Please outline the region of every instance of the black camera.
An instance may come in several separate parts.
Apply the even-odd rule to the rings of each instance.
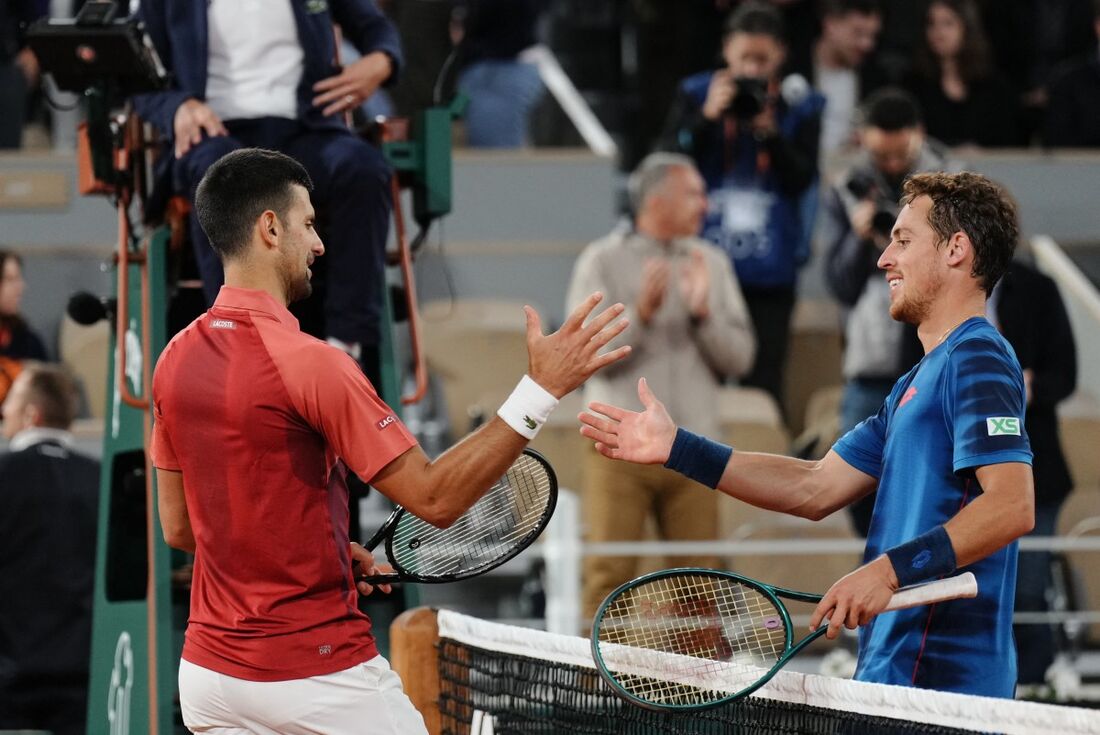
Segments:
[[[768,79],[756,77],[736,77],[733,81],[736,87],[736,92],[726,112],[730,116],[737,120],[744,121],[750,120],[763,111],[767,103],[768,85]]]
[[[846,184],[847,190],[856,198],[861,200],[868,199],[873,201],[875,208],[871,224],[872,230],[877,234],[889,239],[899,212],[898,205],[883,192],[876,181],[874,175],[865,171],[856,171],[850,175]]]

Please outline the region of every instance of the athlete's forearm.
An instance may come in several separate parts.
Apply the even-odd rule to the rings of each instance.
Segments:
[[[501,478],[527,445],[528,440],[513,429],[495,414],[491,420],[464,438],[441,455],[428,466],[427,470],[432,480],[440,489],[438,504],[444,517],[451,523],[470,507],[496,482]]]
[[[822,460],[812,461],[771,454],[733,451],[719,482],[718,489],[733,497],[758,507],[814,520],[819,520],[872,491],[876,487],[877,480],[857,470],[831,451]]]
[[[771,454],[735,451],[727,464],[718,485],[719,490],[739,500],[764,509],[815,519],[820,518],[816,500],[815,476],[819,470],[819,463]]]
[[[447,527],[472,505],[504,474],[526,446],[528,440],[513,429],[495,414],[490,421],[466,437],[434,460],[429,459],[419,447],[415,447],[393,461],[371,480],[371,484],[389,498],[420,518],[440,527]]]

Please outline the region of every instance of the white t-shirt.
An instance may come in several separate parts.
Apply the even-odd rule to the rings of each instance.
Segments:
[[[821,154],[829,154],[850,145],[855,123],[855,113],[858,105],[859,81],[854,70],[848,69],[818,69],[815,74],[816,87],[827,98],[823,116],[820,142]]]
[[[297,88],[302,75],[304,55],[298,37],[297,28],[289,0],[208,0],[208,78],[206,92],[207,104],[224,120],[272,117],[295,119],[298,115]]]

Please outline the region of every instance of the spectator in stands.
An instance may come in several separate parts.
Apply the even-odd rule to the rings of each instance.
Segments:
[[[1081,57],[1096,47],[1092,28],[1093,0],[985,0],[982,6],[985,24],[992,44],[996,67],[1004,74],[1017,94],[1022,112],[1023,137],[1030,142],[1037,132],[1041,132],[1049,94],[1048,86],[1053,72],[1060,64]]]
[[[907,85],[916,97],[923,110],[928,134],[948,145],[973,145],[988,147],[1023,145],[1025,141],[1019,132],[1017,100],[1009,84],[994,68],[987,38],[974,0],[935,0],[928,7],[925,30]]]
[[[13,252],[0,249],[0,403],[22,369],[23,360],[47,360],[47,354],[41,338],[33,331],[21,314],[20,310],[25,287],[21,258]]]
[[[644,159],[628,182],[635,215],[632,229],[616,232],[587,246],[576,263],[567,297],[568,312],[597,289],[609,300],[626,303],[630,325],[619,338],[633,348],[630,356],[589,379],[585,385],[585,403],[595,400],[629,405],[635,403],[637,381],[642,375],[672,397],[668,409],[677,421],[712,434],[719,429],[714,407],[723,376],[742,376],[752,364],[755,344],[748,313],[728,258],[720,249],[696,236],[707,207],[704,182],[689,156],[656,152]],[[661,538],[675,540],[710,540],[718,537],[717,496],[686,479],[661,468],[615,464],[593,451],[586,458],[583,504],[588,542],[641,540],[647,518],[654,515]],[[584,560],[583,611],[590,618],[608,593],[634,575],[636,559],[629,557],[589,557]],[[718,559],[677,557],[677,565],[714,567]]]
[[[856,115],[860,103],[866,95],[886,82],[885,76],[873,57],[882,23],[881,9],[878,0],[822,0],[821,5],[821,33],[811,47],[804,50],[792,49],[790,69],[806,77],[827,98],[822,120],[821,151],[826,154],[847,149],[855,145]]]
[[[860,133],[861,154],[856,162],[840,176],[824,197],[822,213],[822,240],[827,247],[826,280],[830,290],[847,312],[845,325],[844,384],[839,429],[842,435],[878,411],[898,379],[924,355],[914,326],[894,320],[889,313],[890,290],[876,263],[889,242],[905,178],[912,173],[958,169],[933,142],[926,138],[918,105],[906,91],[886,86],[870,96],[864,105]],[[860,535],[866,537],[876,496],[870,495],[848,506],[855,528]]]
[[[797,74],[782,81],[779,76],[786,53],[782,21],[777,11],[769,5],[748,1],[728,18],[723,46],[724,68],[691,76],[682,81],[666,129],[663,147],[691,155],[707,185],[709,204],[703,235],[724,249],[733,261],[758,339],[756,362],[743,383],[767,389],[782,407],[782,388],[798,269],[810,255],[808,234],[816,201],[820,123],[824,100]]]
[[[1076,386],[1076,346],[1068,316],[1054,281],[1017,257],[995,288],[987,304],[987,319],[996,326],[1013,348],[1022,367],[1026,392],[1025,428],[1031,442],[1035,488],[1035,526],[1029,535],[1044,537],[1056,535],[1058,513],[1073,486],[1061,445],[1056,406],[1073,392]],[[1050,624],[1021,624],[1014,627],[1018,658],[1018,680],[1020,684],[1044,684],[1047,668],[1054,662],[1055,646]],[[1018,562],[1015,610],[1022,612],[1047,612],[1049,608],[1046,595],[1051,582],[1050,551],[1021,551]]]
[[[0,4],[0,150],[21,148],[23,128],[27,115],[27,103],[30,93],[38,84],[40,72],[36,57],[24,43],[24,33],[29,23],[44,15],[40,3],[33,0],[3,0]]]
[[[1050,85],[1045,134],[1045,144],[1052,147],[1100,147],[1100,49],[1095,43],[1088,53],[1077,61],[1068,63],[1057,71]],[[1100,39],[1100,0],[1094,0],[1093,26],[1096,36]]]
[[[204,172],[226,153],[249,145],[283,151],[302,162],[316,185],[314,198],[326,226],[324,337],[359,360],[369,378],[377,384],[386,241],[390,208],[390,170],[379,150],[347,130],[343,114],[356,108],[380,86],[394,81],[402,62],[399,38],[394,27],[370,0],[331,0],[327,3],[186,3],[176,6],[164,0],[141,0],[140,12],[152,41],[175,79],[172,90],[136,97],[136,112],[167,136],[169,148],[159,161],[157,183],[161,196],[171,189],[192,199]],[[213,302],[223,281],[222,266],[192,212],[190,231],[208,302]],[[334,66],[334,22],[364,56],[343,68]]]
[[[0,607],[0,729],[47,730],[56,735],[83,735],[85,725],[90,652],[99,469],[96,461],[73,451],[70,429],[78,397],[73,382],[60,367],[32,363],[19,375],[2,407],[2,433],[10,442],[8,452],[0,456],[0,596],[4,602]]]
[[[520,52],[536,44],[536,26],[543,0],[465,0],[456,7],[459,65],[458,90],[470,98],[465,117],[466,142],[469,146],[480,148],[520,148],[527,142],[530,113],[544,92],[543,84],[536,66],[520,58]]]

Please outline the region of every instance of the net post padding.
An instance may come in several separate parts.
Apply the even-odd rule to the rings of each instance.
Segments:
[[[440,680],[438,674],[438,651],[439,637],[436,611],[427,607],[418,607],[405,611],[396,617],[390,626],[390,666],[401,678],[405,691],[414,705],[424,718],[429,735],[439,735],[442,729],[438,703],[440,688]]]

